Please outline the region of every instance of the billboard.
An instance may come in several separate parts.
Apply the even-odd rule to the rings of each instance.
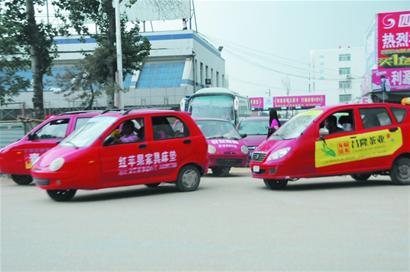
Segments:
[[[158,21],[167,20],[186,19],[191,18],[191,0],[129,0],[121,1],[121,12],[125,12],[129,19],[133,21]]]
[[[325,95],[309,95],[305,96],[281,96],[273,97],[273,107],[277,108],[286,107],[306,107],[325,106],[326,102],[326,100]]]
[[[264,109],[264,97],[250,97],[250,102],[251,108],[252,110],[257,109]]]
[[[401,68],[410,67],[410,11],[402,11],[398,12],[382,13],[377,14],[377,46],[378,68]]]
[[[385,76],[386,81],[386,85],[387,85],[390,91],[410,90],[410,68],[391,68],[389,69],[374,69],[372,72],[372,88],[374,91],[381,90],[381,76]]]

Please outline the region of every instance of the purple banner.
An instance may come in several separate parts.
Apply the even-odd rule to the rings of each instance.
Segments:
[[[325,99],[326,101],[325,95],[310,95],[306,96],[284,96],[274,97],[273,100],[273,107],[279,108],[280,107],[308,107],[321,106],[325,106],[326,103]]]
[[[372,72],[372,90],[382,90],[382,79],[384,76],[386,91],[395,91],[406,90],[410,89],[410,68],[392,68],[388,69],[374,69]]]

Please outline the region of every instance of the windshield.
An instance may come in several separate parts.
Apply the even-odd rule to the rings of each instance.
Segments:
[[[117,120],[117,117],[105,116],[95,117],[91,119],[82,127],[78,130],[75,131],[59,144],[63,146],[86,147],[90,145],[110,126]]]
[[[213,139],[220,138],[229,139],[233,139],[237,140],[242,138],[241,137],[238,132],[235,128],[230,122],[209,120],[205,121],[204,120],[200,121],[197,121],[197,124],[207,139]]]
[[[241,121],[238,127],[239,134],[256,135],[267,135],[268,133],[268,123],[269,119],[246,119]]]
[[[299,114],[292,118],[282,126],[273,134],[271,136],[268,140],[284,140],[293,139],[299,137],[312,122],[312,121],[324,111],[320,110],[309,110]]]
[[[233,97],[225,95],[211,95],[207,96],[200,96],[192,98],[190,102],[190,106],[191,116],[194,118],[215,118],[227,120],[231,121],[234,120],[234,112],[233,107],[234,101]]]

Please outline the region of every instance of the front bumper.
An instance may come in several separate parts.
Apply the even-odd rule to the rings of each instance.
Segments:
[[[231,156],[223,155],[219,155],[215,154],[217,155],[209,155],[209,165],[208,167],[210,168],[218,166],[223,167],[245,167],[248,165],[249,159],[247,154],[239,155],[229,155]]]

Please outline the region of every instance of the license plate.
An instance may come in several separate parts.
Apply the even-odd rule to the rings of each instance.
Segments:
[[[256,165],[254,165],[252,169],[254,173],[255,172],[259,172],[260,170],[260,166]]]

